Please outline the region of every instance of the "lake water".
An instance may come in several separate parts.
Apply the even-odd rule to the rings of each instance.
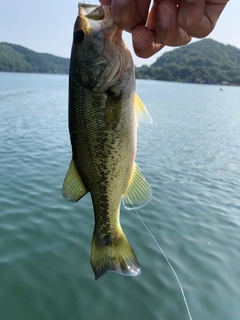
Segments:
[[[77,203],[69,203],[61,197],[61,188],[71,156],[71,150],[67,123],[68,77],[63,75],[51,75],[0,73],[0,320],[89,320],[98,319],[133,320],[187,320],[188,316],[177,281],[159,250],[134,211],[121,210],[121,222],[142,267],[142,275],[135,277],[126,277],[110,272],[96,282],[89,260],[92,234],[94,223],[92,204],[89,194]],[[137,163],[153,189],[153,198],[149,204],[139,210],[140,214],[171,262],[183,286],[193,320],[240,320],[240,88],[202,85],[172,83],[152,81],[137,81],[137,91],[147,107],[153,119],[153,124],[139,124]]]

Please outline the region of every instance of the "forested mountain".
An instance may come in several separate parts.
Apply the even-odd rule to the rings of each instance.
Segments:
[[[225,81],[234,84],[240,84],[240,49],[230,45],[225,45],[210,39],[205,39],[181,47],[169,52],[164,53],[156,62],[149,67],[144,65],[140,68],[136,68],[136,77],[138,78],[162,80],[183,82],[212,83],[221,83]]]
[[[145,65],[136,69],[136,78],[197,83],[219,83],[226,82],[232,84],[236,84],[240,85],[240,49],[230,45],[225,45],[210,39],[205,39],[181,47],[169,52],[164,53],[156,62],[149,67]],[[58,73],[67,74],[69,67],[69,59],[62,58],[52,55],[44,53],[38,53],[18,45],[6,43],[0,43],[0,71],[17,72],[50,73]]]
[[[42,53],[38,53],[21,46],[13,44],[7,43],[0,43],[0,71],[15,72],[43,73],[52,73],[56,74],[59,73],[64,74],[68,73],[69,67],[69,59],[61,58],[50,54]]]

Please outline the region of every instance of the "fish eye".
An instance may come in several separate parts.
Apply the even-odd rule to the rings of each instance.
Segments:
[[[77,43],[79,43],[83,41],[84,37],[84,31],[81,29],[79,29],[75,31],[74,34],[74,41]]]

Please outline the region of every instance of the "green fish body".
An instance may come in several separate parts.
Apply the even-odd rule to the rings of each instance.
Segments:
[[[112,19],[109,6],[98,6],[79,4],[79,14],[75,23],[69,75],[69,129],[72,148],[72,159],[63,186],[63,196],[70,201],[75,202],[82,198],[86,193],[90,192],[93,204],[95,219],[95,226],[92,241],[91,263],[97,280],[108,271],[114,271],[124,275],[135,276],[141,272],[137,259],[120,225],[120,208],[121,200],[128,209],[140,207],[146,204],[151,198],[151,189],[135,164],[137,128],[139,119],[144,119],[150,123],[151,119],[146,109],[135,93],[135,85],[134,68],[131,55],[121,37],[121,32]]]

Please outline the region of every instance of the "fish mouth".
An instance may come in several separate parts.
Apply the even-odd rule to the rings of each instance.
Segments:
[[[100,29],[104,18],[104,11],[102,6],[93,5],[81,3],[79,3],[78,6],[78,13],[79,21],[81,21],[81,26],[79,25],[85,32],[92,32],[92,31]]]
[[[89,50],[94,50],[94,47],[97,47],[95,57],[92,59],[82,59],[80,63],[93,69],[95,66],[95,70],[102,70],[92,90],[95,92],[106,92],[110,87],[114,86],[123,75],[127,67],[128,61],[132,61],[130,55],[122,38],[122,30],[117,25],[113,19],[111,13],[111,5],[105,5],[101,6],[79,3],[78,6],[78,16],[74,27],[74,31],[81,29],[89,40]]]
[[[79,22],[79,26],[83,31],[88,32],[96,31],[101,29],[105,29],[105,34],[110,36],[109,37],[119,38],[120,39],[122,35],[122,30],[118,28],[111,15],[111,6],[109,5],[103,5],[101,6],[82,3],[79,3],[78,6],[79,11],[78,12]]]

